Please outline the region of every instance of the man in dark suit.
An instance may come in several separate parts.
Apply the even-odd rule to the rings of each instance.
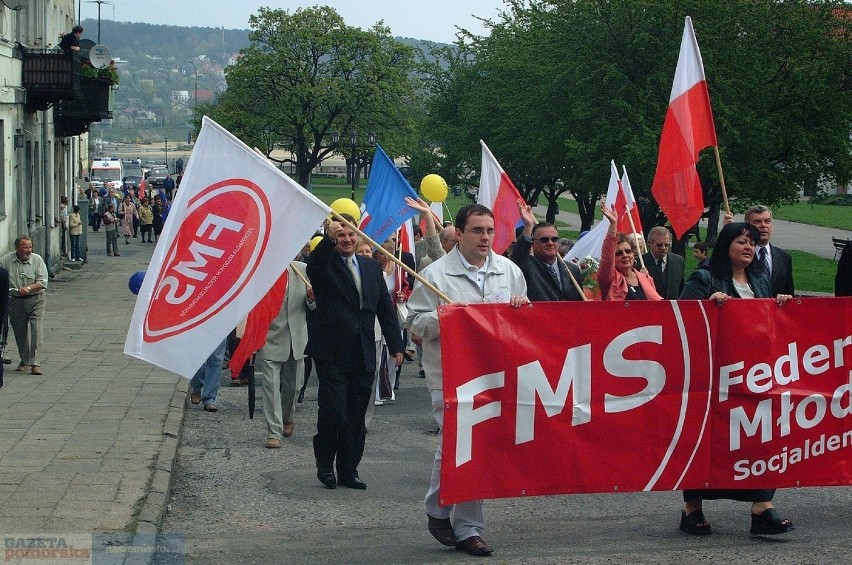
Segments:
[[[373,397],[373,386],[376,361],[374,325],[377,318],[396,364],[401,365],[404,347],[398,322],[379,263],[372,259],[355,255],[356,232],[343,224],[331,221],[324,236],[309,257],[307,270],[314,292],[316,308],[308,319],[308,341],[305,351],[314,361],[319,381],[317,433],[313,439],[318,479],[328,488],[335,488],[337,484],[351,488],[363,489],[367,486],[359,477],[357,468],[363,454],[365,435],[365,412]],[[336,478],[333,469],[336,464]]]
[[[682,291],[684,283],[684,260],[681,256],[669,252],[672,241],[671,233],[663,226],[655,226],[649,231],[648,239],[650,251],[643,256],[644,262],[647,269],[654,281],[657,292],[665,299],[677,299]]]
[[[782,294],[795,295],[792,273],[792,258],[788,252],[776,246],[770,244],[773,229],[771,209],[762,205],[757,205],[748,209],[745,213],[745,221],[755,226],[761,234],[754,261],[757,268],[770,276],[772,297]]]
[[[558,247],[559,237],[558,230],[550,223],[537,223],[531,207],[519,201],[518,205],[524,227],[512,250],[510,258],[522,271],[527,285],[527,295],[530,301],[579,301],[584,300],[575,285],[575,280],[578,285],[582,283],[582,276],[578,266],[572,263],[567,264],[558,260]]]

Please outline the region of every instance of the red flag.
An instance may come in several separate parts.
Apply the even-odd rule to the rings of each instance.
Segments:
[[[670,101],[661,136],[657,168],[652,188],[652,192],[660,207],[669,219],[678,239],[699,220],[704,208],[701,187],[696,167],[699,152],[708,146],[718,146],[703,64],[690,17],[687,16]]]
[[[482,166],[479,190],[477,202],[486,206],[493,212],[496,231],[492,247],[496,253],[502,254],[515,239],[515,228],[520,224],[521,220],[517,202],[524,199],[483,141],[480,140],[482,151]]]
[[[643,231],[638,209],[636,205],[626,168],[623,165],[623,173],[619,183],[619,190],[615,204],[615,209],[618,215],[618,222],[617,231],[623,233],[638,233],[642,235]]]
[[[146,179],[143,178],[140,182],[138,188],[138,196],[140,200],[141,200],[146,197]]]
[[[243,367],[252,354],[264,346],[269,327],[280,311],[286,292],[288,281],[289,269],[283,273],[272,287],[249,313],[247,318],[245,331],[239,344],[231,357],[229,365],[232,375],[239,375]]]

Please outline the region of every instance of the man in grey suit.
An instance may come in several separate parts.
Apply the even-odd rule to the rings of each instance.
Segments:
[[[304,277],[306,270],[306,263],[294,261],[290,264],[285,296],[278,314],[270,325],[264,347],[260,350],[259,363],[263,376],[262,403],[267,429],[266,448],[281,448],[282,437],[289,437],[293,434],[296,391],[304,376],[305,347],[307,343],[306,312],[315,308],[312,289],[306,286],[302,278],[295,272],[296,268]]]
[[[649,231],[648,238],[650,251],[642,256],[649,274],[653,278],[657,292],[665,299],[673,300],[678,298],[683,288],[684,282],[684,260],[681,256],[669,252],[672,241],[671,233],[665,226],[655,226]]]
[[[773,231],[773,223],[772,212],[767,206],[757,205],[748,209],[745,213],[745,222],[752,224],[758,229],[760,236],[754,260],[755,267],[760,271],[769,275],[771,283],[771,292],[773,297],[782,294],[794,295],[794,286],[792,274],[792,258],[788,252],[774,245],[769,244]]]

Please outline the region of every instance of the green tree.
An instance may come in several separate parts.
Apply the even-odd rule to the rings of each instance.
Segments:
[[[739,207],[758,201],[771,205],[795,198],[800,187],[828,177],[844,183],[852,176],[852,106],[850,98],[850,26],[847,8],[839,1],[716,2],[659,0],[640,2],[589,0],[513,0],[487,38],[466,34],[452,50],[437,51],[440,61],[425,70],[432,97],[427,125],[433,146],[441,147],[447,170],[478,170],[478,139],[483,138],[529,201],[543,195],[549,203],[547,220],[555,215],[557,195],[568,190],[579,204],[583,230],[591,226],[596,200],[606,191],[610,160],[627,165],[634,190],[644,205],[645,228],[651,228],[661,217],[650,196],[660,135],[677,59],[685,15],[692,15],[705,64],[728,191]],[[705,204],[717,212],[720,201],[719,180],[712,153],[707,151],[698,164],[705,187]]]
[[[412,131],[413,123],[406,105],[413,93],[412,71],[414,51],[395,40],[380,22],[367,31],[351,27],[330,7],[314,7],[289,12],[264,8],[250,18],[250,46],[242,51],[240,60],[226,71],[227,87],[212,115],[219,122],[248,144],[259,148],[269,157],[275,148],[292,152],[299,183],[306,187],[312,170],[335,151],[354,161],[359,173],[374,150],[367,146],[367,133],[373,131],[390,155]],[[352,129],[359,131],[359,145],[355,155],[350,154],[349,133]],[[332,146],[333,131],[340,132],[340,146]]]

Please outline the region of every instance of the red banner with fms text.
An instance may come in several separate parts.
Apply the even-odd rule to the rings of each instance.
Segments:
[[[441,489],[442,505],[476,499],[572,493],[623,492],[693,488],[761,488],[852,484],[852,298],[816,298],[791,301],[783,307],[768,299],[732,300],[721,306],[709,301],[534,303],[516,310],[505,304],[440,307],[440,321],[445,405]]]

